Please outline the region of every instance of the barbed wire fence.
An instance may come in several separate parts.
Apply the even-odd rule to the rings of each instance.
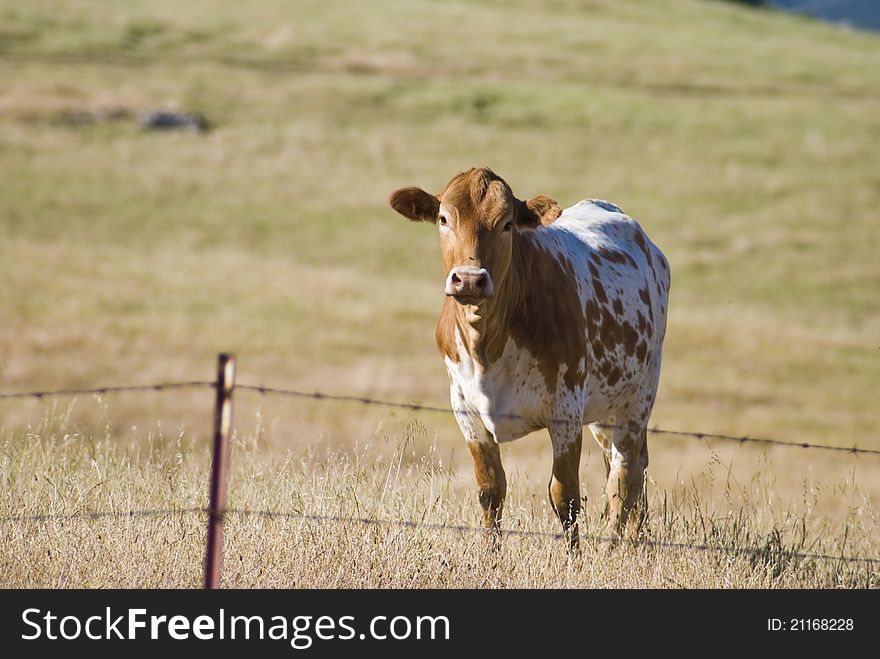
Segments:
[[[468,410],[432,405],[396,402],[364,397],[330,394],[318,391],[312,392],[251,385],[235,385],[237,390],[253,391],[266,395],[274,395],[326,401],[357,403],[367,406],[379,406],[389,408],[440,413],[472,415],[477,413]],[[747,436],[738,436],[714,433],[672,430],[662,429],[658,427],[647,427],[648,434],[686,437],[702,440],[715,440],[735,442],[740,444],[756,443],[794,448],[817,449],[858,454],[871,454],[880,456],[880,450],[860,448],[856,446],[845,447],[823,444],[816,444],[805,442],[792,442],[776,439]],[[492,414],[493,418],[517,420],[536,420],[531,417],[513,414]],[[552,422],[567,422],[573,419],[548,418],[539,420],[543,423]],[[612,424],[592,424],[605,429],[612,429],[616,427]]]
[[[305,522],[313,522],[447,532],[564,541],[571,540],[567,534],[510,529],[487,529],[482,527],[375,518],[311,514],[299,511],[258,510],[226,507],[227,480],[230,452],[229,436],[231,431],[233,392],[239,390],[261,394],[331,402],[342,402],[410,411],[462,415],[476,414],[472,411],[436,405],[391,401],[367,397],[235,383],[235,358],[227,353],[218,356],[218,373],[216,381],[200,380],[151,384],[0,393],[0,400],[33,399],[134,392],[159,392],[184,389],[213,389],[216,393],[214,413],[214,439],[209,507],[205,508],[177,508],[118,511],[84,511],[72,513],[0,516],[0,525],[29,522],[44,523],[60,521],[141,518],[205,515],[208,519],[205,567],[205,588],[219,588],[223,540],[223,526],[226,516],[257,517],[268,519],[299,519]],[[827,561],[880,566],[880,558],[793,551],[767,548],[608,537],[594,534],[581,534],[577,539],[598,544],[623,544],[659,549],[670,549],[730,555],[773,556],[789,559]],[[880,450],[803,442],[791,442],[772,438],[662,429],[658,427],[648,427],[648,434],[682,437],[705,441],[714,440],[744,444],[751,443],[782,447],[842,452],[858,455],[880,456]],[[495,418],[537,420],[519,415],[501,414]],[[596,424],[603,428],[615,428],[608,424]],[[560,420],[542,419],[541,424]]]
[[[451,414],[476,414],[472,411],[436,405],[391,401],[359,396],[332,394],[319,391],[308,392],[301,390],[277,388],[258,385],[235,384],[233,389],[237,391],[250,391],[256,393],[322,401],[357,403],[366,406],[374,406],[411,411]],[[665,429],[655,426],[646,428],[649,434],[683,437],[701,440],[717,440],[741,444],[754,443],[792,448],[815,449],[854,454],[880,455],[880,450],[862,448],[855,445],[849,447],[805,442],[797,442],[761,437]],[[100,387],[94,388],[35,391],[29,392],[0,393],[0,399],[46,399],[56,397],[84,395],[101,395],[120,392],[159,392],[177,389],[196,388],[217,388],[217,381],[188,381],[141,385]],[[513,419],[531,419],[522,415],[506,414],[493,414],[494,418]],[[614,428],[615,426],[607,424],[594,424],[603,428]],[[565,419],[546,419],[545,421],[556,421]]]

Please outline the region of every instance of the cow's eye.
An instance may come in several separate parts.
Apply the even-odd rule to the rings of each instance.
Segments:
[[[503,232],[508,232],[512,230],[513,224],[512,222],[506,222],[503,227]]]
[[[447,219],[444,215],[440,215],[438,219],[440,225],[445,226],[447,225]]]

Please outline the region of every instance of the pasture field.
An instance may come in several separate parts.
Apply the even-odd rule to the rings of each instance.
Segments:
[[[0,0],[0,384],[2,392],[213,378],[216,352],[238,354],[239,382],[446,405],[448,383],[432,337],[443,289],[437,238],[431,227],[411,225],[386,206],[390,191],[408,184],[438,191],[458,170],[489,165],[522,197],[547,193],[566,207],[585,197],[609,199],[637,218],[670,260],[673,276],[663,373],[652,426],[880,449],[880,168],[880,40],[877,36],[711,0],[447,2],[266,0],[244,10],[225,2]],[[494,569],[487,569],[474,536],[347,527],[252,517],[230,520],[225,584],[246,586],[877,586],[875,570],[837,565],[630,548],[608,555],[589,545],[577,566],[543,542],[510,539]],[[479,515],[467,451],[450,417],[341,404],[239,394],[230,505],[473,525]],[[0,516],[204,506],[211,397],[205,390],[38,401],[0,401]],[[880,497],[880,459],[812,450],[758,448],[656,436],[651,444],[652,538],[880,556],[880,534],[873,512]],[[201,515],[168,518],[3,524],[0,586],[198,586],[203,536]],[[540,432],[501,449],[511,483],[505,526],[556,532],[545,495],[551,454],[546,434]],[[135,118],[154,108],[203,113],[214,126],[209,133],[146,131]],[[598,532],[603,470],[599,451],[587,436],[582,472],[586,506],[584,532]]]

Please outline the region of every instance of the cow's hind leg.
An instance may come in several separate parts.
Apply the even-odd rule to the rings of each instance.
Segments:
[[[606,483],[610,472],[611,460],[612,433],[616,420],[611,416],[599,422],[594,422],[589,425],[591,431],[602,450],[602,455],[605,469],[606,479]],[[607,518],[609,514],[609,505],[606,497],[603,517]]]
[[[582,443],[582,428],[579,424],[566,423],[562,424],[551,424],[549,428],[554,453],[551,479],[548,487],[551,504],[561,522],[570,549],[576,549],[578,545],[578,527],[577,518],[580,508],[579,479],[579,466]]]
[[[614,417],[612,416],[601,421],[589,424],[590,429],[596,440],[602,449],[603,458],[606,475],[606,480],[610,472],[611,459],[612,431],[616,421]]]
[[[637,536],[644,522],[647,512],[647,501],[645,485],[645,477],[648,464],[647,435],[646,430],[647,419],[632,415],[628,410],[617,415],[610,431],[611,439],[609,448],[604,451],[607,468],[606,499],[606,509],[608,513],[607,531],[614,540],[624,536],[628,529],[633,537]]]

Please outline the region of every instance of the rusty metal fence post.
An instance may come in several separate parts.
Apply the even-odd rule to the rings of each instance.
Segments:
[[[223,353],[218,356],[218,366],[214,426],[214,434],[210,497],[204,587],[208,589],[219,589],[223,544],[223,526],[227,493],[227,479],[229,459],[229,439],[232,417],[232,402],[235,374],[235,355]]]

